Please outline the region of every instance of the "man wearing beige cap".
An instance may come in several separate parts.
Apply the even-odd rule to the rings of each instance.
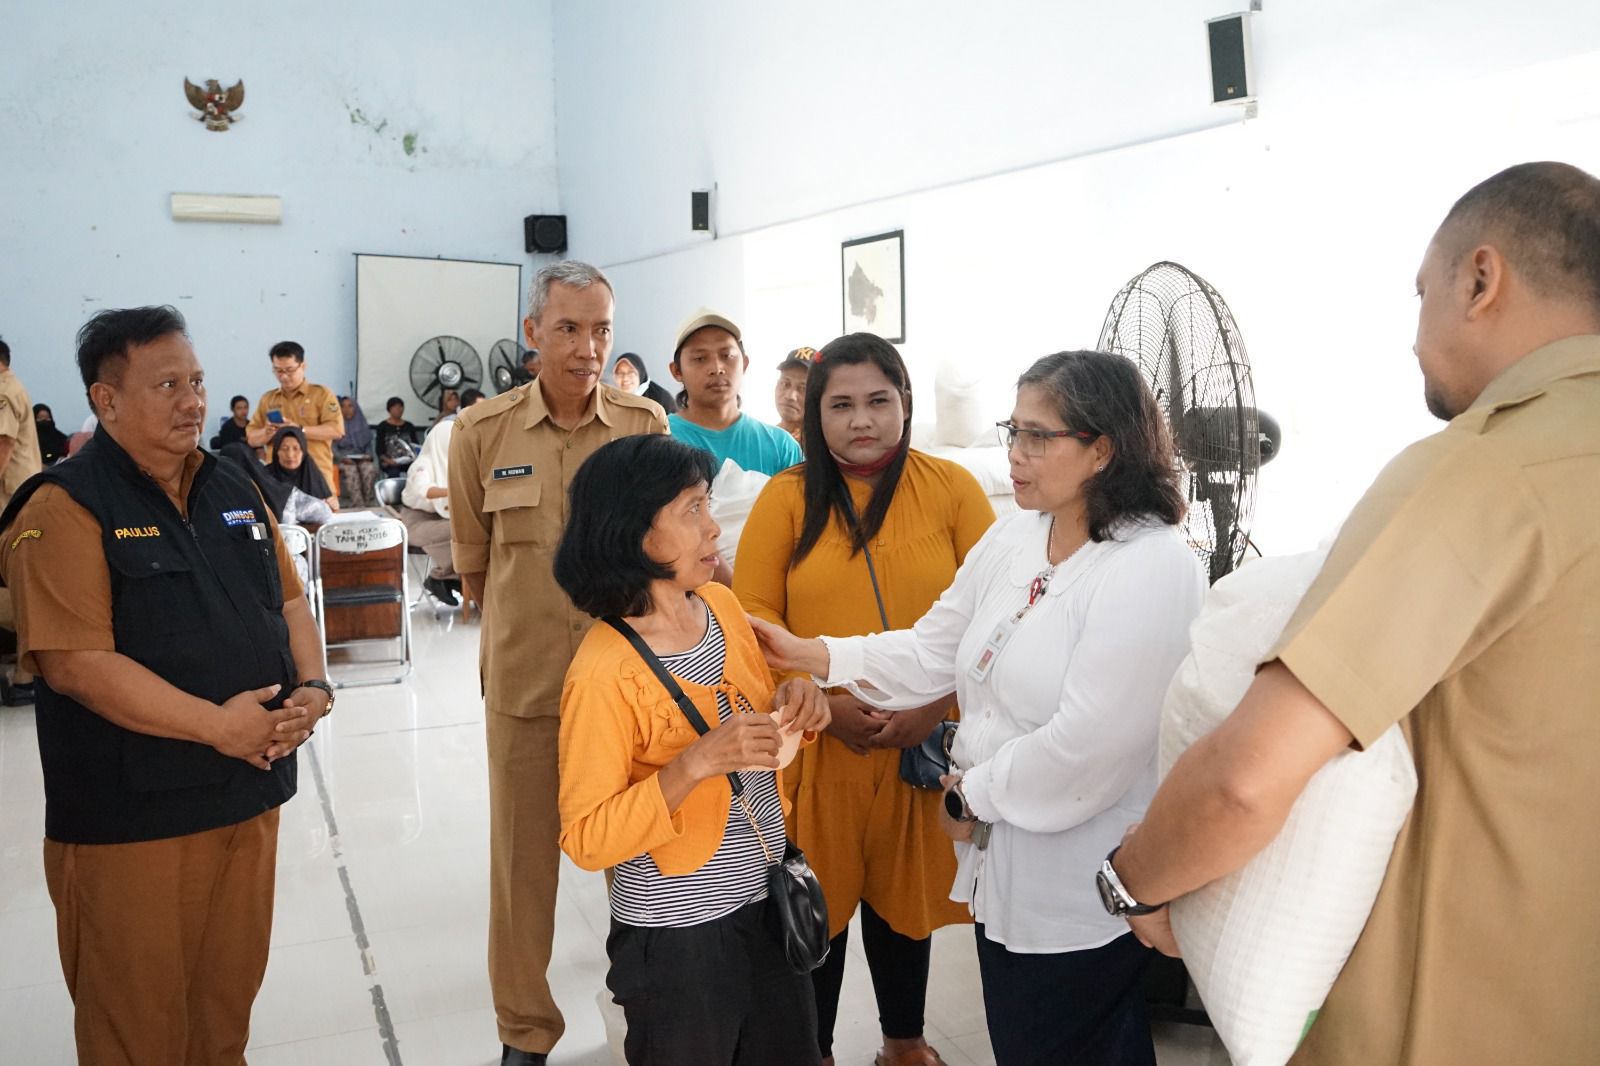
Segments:
[[[685,321],[678,331],[670,371],[683,388],[678,397],[682,410],[669,416],[670,433],[676,438],[711,453],[719,466],[730,458],[742,469],[772,475],[804,460],[799,446],[787,432],[741,414],[739,396],[744,373],[750,363],[742,348],[740,329],[731,319],[703,308]]]

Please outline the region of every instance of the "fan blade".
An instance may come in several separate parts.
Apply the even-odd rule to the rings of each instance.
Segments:
[[[427,387],[419,392],[419,398],[425,400],[429,399],[430,395],[438,390],[439,386],[437,380],[429,383]]]
[[[464,388],[470,388],[477,387],[480,383],[477,378],[469,375],[464,375],[459,385]]]

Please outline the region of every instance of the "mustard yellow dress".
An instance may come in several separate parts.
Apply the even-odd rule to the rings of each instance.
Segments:
[[[938,824],[940,792],[914,789],[899,777],[900,750],[883,748],[863,758],[828,734],[801,752],[785,773],[783,785],[792,813],[794,835],[816,872],[827,900],[833,937],[842,932],[863,899],[899,934],[921,940],[941,926],[971,921],[965,906],[948,899],[957,869],[952,845]],[[804,518],[803,474],[799,468],[775,475],[757,499],[740,537],[733,586],[748,613],[784,625],[800,637],[865,635],[882,629],[865,558],[853,555],[843,525],[834,517],[813,550],[795,567],[790,565]],[[959,465],[911,450],[882,528],[869,544],[891,628],[910,628],[949,586],[966,555],[995,519],[992,507],[974,477]],[[864,513],[871,491],[867,483],[846,477],[858,515]]]

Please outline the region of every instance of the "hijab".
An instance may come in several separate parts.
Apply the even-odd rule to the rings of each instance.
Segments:
[[[618,362],[625,361],[629,362],[636,370],[640,381],[631,391],[634,395],[644,396],[650,385],[650,378],[643,359],[635,353],[628,352],[620,354],[617,358]]]
[[[67,456],[69,439],[54,423],[53,413],[47,404],[34,404],[33,411],[36,422],[36,431],[42,459],[45,464],[49,464]],[[40,411],[52,413],[52,421],[47,423],[36,421]]]
[[[299,489],[307,495],[317,499],[328,499],[333,493],[309,453],[306,437],[301,429],[295,426],[285,426],[277,431],[271,443],[271,461],[266,468],[272,476],[286,485]],[[281,466],[278,461],[278,452],[281,442],[291,434],[297,439],[304,455],[300,468],[292,471]]]
[[[257,458],[253,449],[241,442],[230,442],[218,452],[223,461],[230,462],[245,473],[256,486],[274,516],[281,519],[291,493],[291,487],[270,474],[268,470]]]
[[[359,404],[352,403],[354,415],[345,419],[345,432],[335,443],[335,449],[347,454],[372,452],[374,435]],[[339,397],[342,405],[343,400],[352,399],[347,396]]]

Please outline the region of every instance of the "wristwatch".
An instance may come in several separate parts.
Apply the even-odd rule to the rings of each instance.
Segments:
[[[980,851],[986,850],[992,834],[993,825],[978,818],[967,803],[961,787],[961,783],[958,779],[945,793],[943,800],[947,814],[956,822],[972,824],[971,841]]]
[[[1096,883],[1104,908],[1112,917],[1123,917],[1149,915],[1165,907],[1166,903],[1151,905],[1140,903],[1133,898],[1123,885],[1111,862],[1121,845],[1108,854],[1096,876]]]
[[[331,715],[336,699],[334,687],[328,681],[320,679],[302,680],[296,687],[311,687],[324,692],[328,698],[327,706],[322,714],[323,718]]]

